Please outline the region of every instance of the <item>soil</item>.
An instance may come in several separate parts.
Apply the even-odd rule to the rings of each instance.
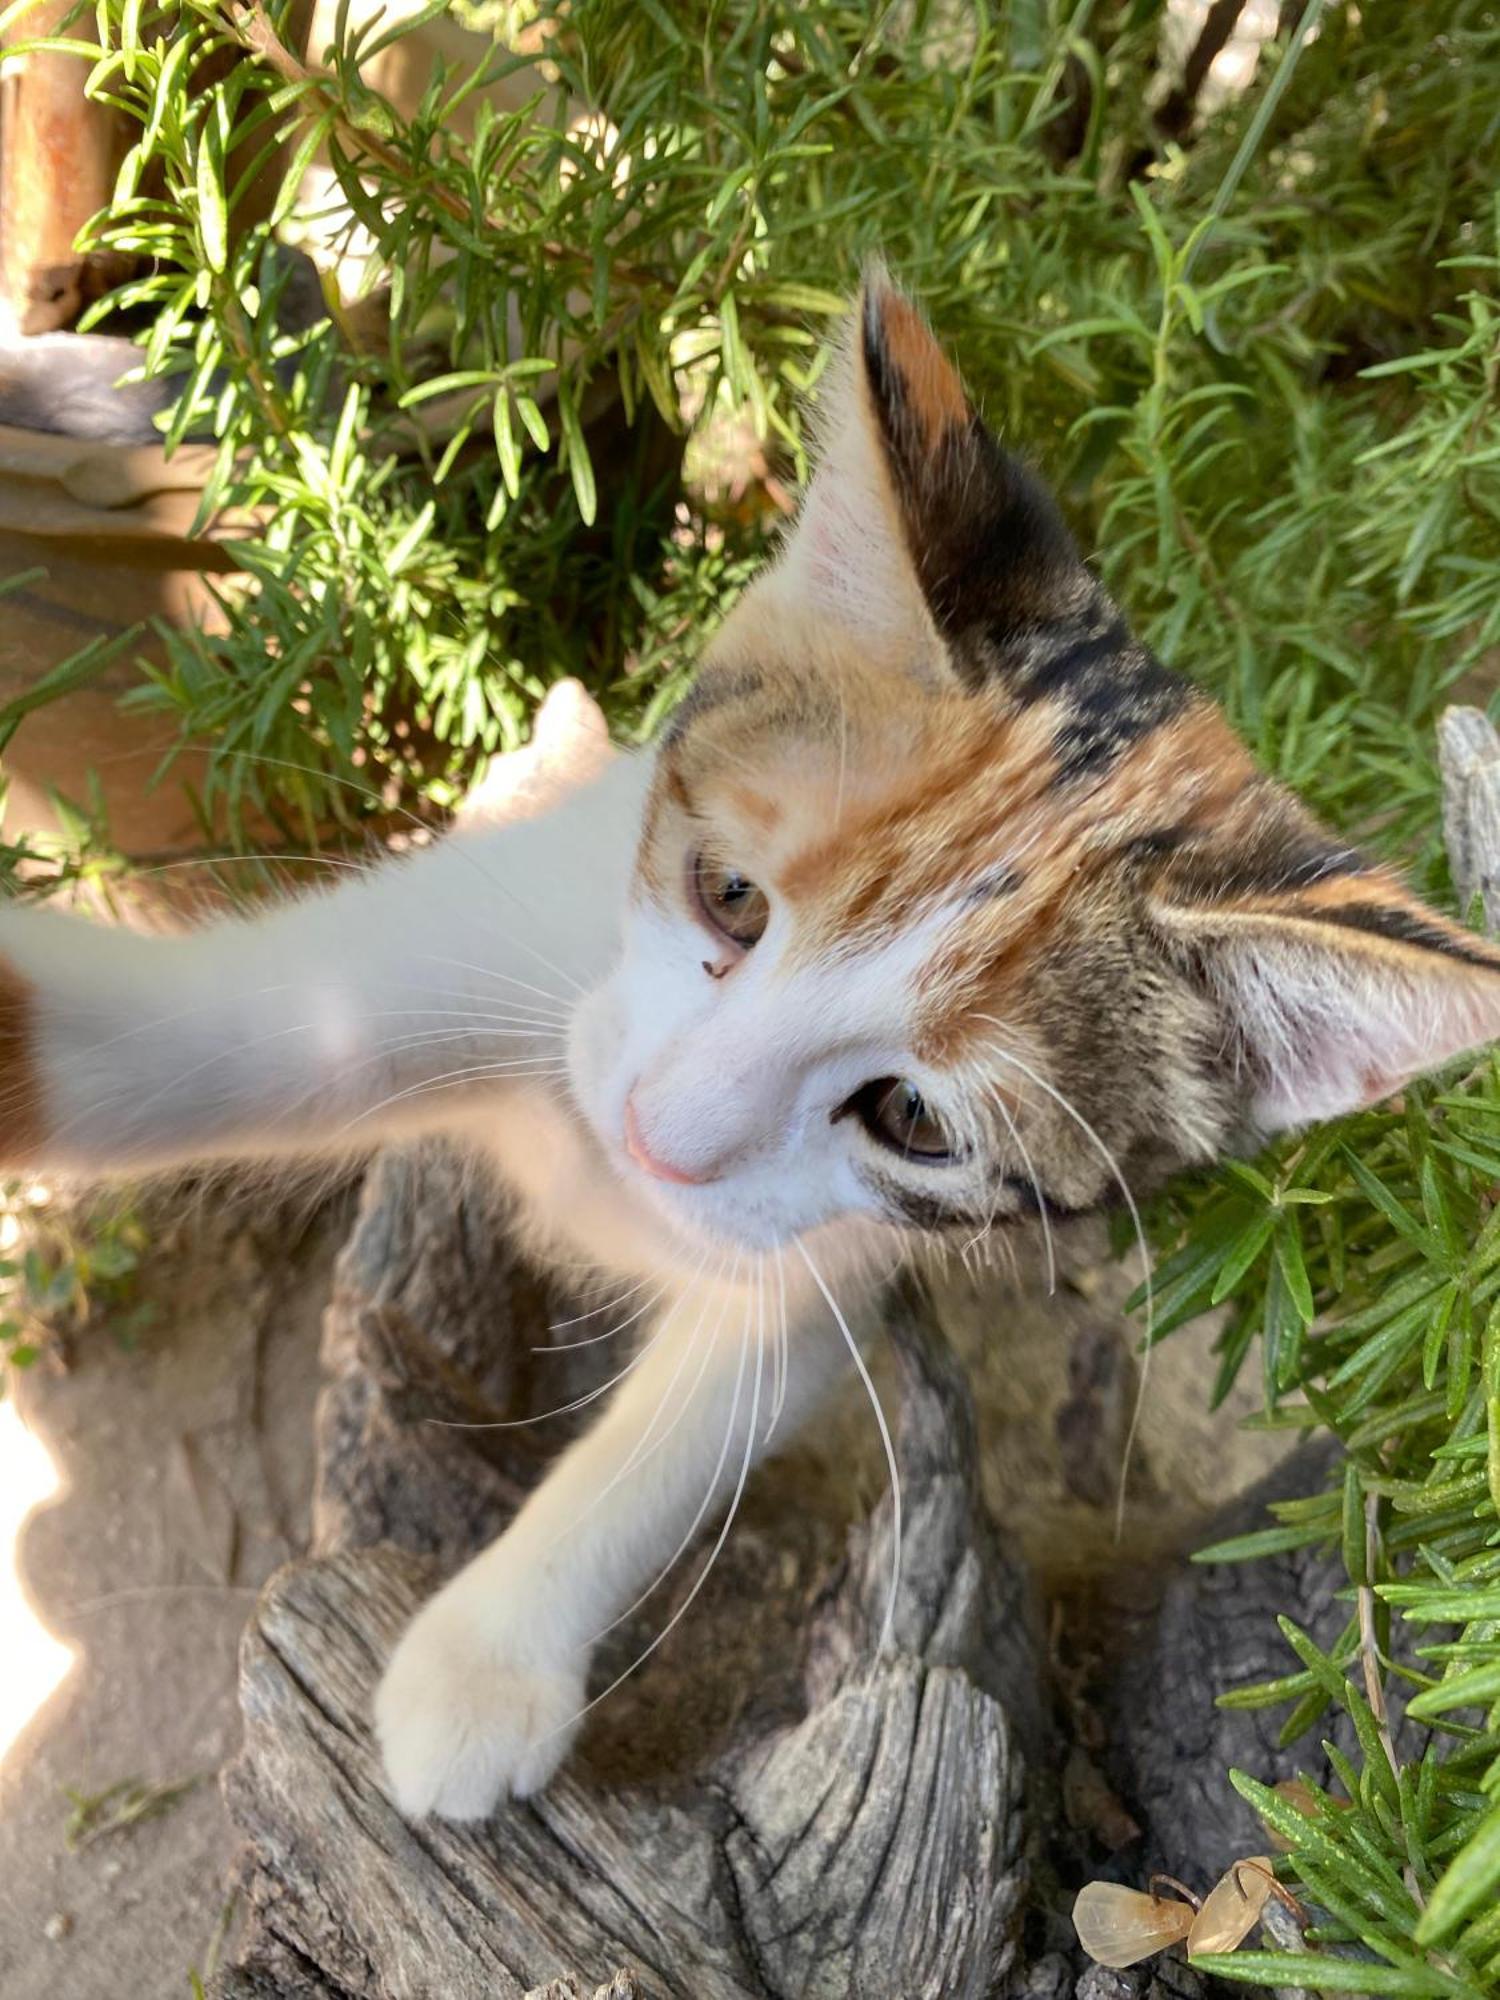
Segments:
[[[25,1522],[16,1556],[22,1581],[44,1626],[78,1650],[72,1670],[0,1761],[0,1990],[8,1999],[122,2000],[189,1993],[189,1969],[207,1970],[223,1920],[232,1843],[215,1776],[239,1742],[235,1681],[238,1639],[260,1583],[305,1544],[313,1471],[311,1425],[320,1319],[348,1209],[339,1201],[312,1216],[276,1206],[247,1219],[244,1205],[188,1194],[156,1202],[141,1298],[156,1311],[130,1349],[98,1325],[76,1341],[69,1366],[40,1364],[18,1386],[22,1418],[57,1463],[60,1493]],[[198,1780],[166,1813],[67,1850],[68,1789],[89,1794],[135,1778],[156,1786]]]

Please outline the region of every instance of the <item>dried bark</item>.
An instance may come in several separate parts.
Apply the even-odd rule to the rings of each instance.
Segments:
[[[525,1354],[547,1319],[546,1289],[509,1248],[491,1190],[452,1156],[430,1148],[386,1155],[373,1172],[328,1318],[316,1531],[322,1554],[273,1580],[248,1631],[243,1658],[244,1753],[225,1783],[230,1810],[249,1841],[250,1934],[220,1996],[518,1997],[570,1967],[596,1980],[626,1968],[642,1996],[984,1995],[1013,1965],[1026,1879],[1016,1718],[1039,1735],[1038,1678],[1019,1578],[1007,1567],[977,1505],[972,1417],[963,1383],[934,1343],[914,1294],[896,1299],[890,1319],[903,1379],[904,1566],[893,1653],[879,1658],[894,1522],[885,1498],[839,1547],[790,1532],[785,1547],[748,1533],[696,1603],[686,1643],[661,1647],[540,1800],[509,1809],[483,1830],[407,1824],[385,1798],[367,1721],[370,1693],[391,1641],[445,1568],[504,1522],[535,1468],[528,1432],[445,1430],[431,1415],[487,1422],[569,1394]],[[668,1723],[677,1763],[652,1784],[633,1774],[640,1733]],[[644,1641],[640,1631],[621,1637],[625,1658]]]
[[[1215,1707],[1216,1694],[1278,1677],[1294,1666],[1275,1620],[1287,1615],[1322,1645],[1332,1647],[1349,1613],[1335,1594],[1348,1583],[1337,1555],[1302,1550],[1250,1563],[1184,1567],[1168,1576],[1158,1599],[1142,1617],[1135,1579],[1123,1573],[1112,1596],[1114,1642],[1098,1700],[1105,1727],[1107,1769],[1146,1834],[1129,1852],[1126,1878],[1140,1883],[1154,1869],[1206,1887],[1238,1857],[1265,1850],[1266,1831],[1227,1780],[1230,1769],[1244,1769],[1270,1784],[1303,1770],[1332,1783],[1332,1770],[1315,1738],[1283,1749],[1276,1738],[1286,1710],[1236,1711]],[[1309,1446],[1224,1514],[1203,1537],[1202,1546],[1266,1526],[1269,1502],[1321,1490],[1333,1455],[1327,1446]]]
[[[1460,911],[1466,914],[1476,894],[1482,899],[1484,928],[1493,935],[1500,930],[1500,737],[1481,709],[1454,706],[1446,710],[1439,723],[1439,753],[1444,792],[1444,835]]]
[[[1182,77],[1159,108],[1156,120],[1158,128],[1165,137],[1181,140],[1193,125],[1201,92],[1215,61],[1229,43],[1244,11],[1247,0],[1214,0],[1204,16],[1199,34],[1187,56]]]
[[[583,1393],[587,1353],[539,1356],[549,1319],[572,1314],[513,1248],[496,1191],[454,1155],[429,1147],[387,1153],[372,1172],[327,1318],[314,1556],[273,1580],[247,1633],[241,1671],[246,1747],[225,1783],[229,1809],[247,1839],[248,1932],[218,2000],[381,2000],[521,1996],[575,1972],[588,1983],[626,1975],[640,1997],[1029,1995],[1071,2000],[1082,1969],[1061,1916],[1098,1843],[1097,1824],[1069,1828],[1054,1774],[1063,1764],[1027,1582],[1006,1558],[978,1497],[978,1449],[967,1385],[932,1330],[918,1285],[894,1289],[886,1318],[902,1380],[903,1571],[892,1652],[879,1656],[894,1527],[888,1496],[843,1534],[812,1518],[777,1515],[774,1469],[684,1625],[605,1706],[549,1792],[478,1829],[406,1824],[386,1799],[366,1717],[380,1664],[406,1619],[443,1574],[504,1523],[546,1458],[531,1430],[446,1428],[506,1421]],[[1270,1564],[1245,1572],[1189,1572],[1132,1635],[1102,1757],[1161,1852],[1154,1828],[1180,1826],[1203,1861],[1200,1800],[1225,1767],[1211,1695],[1226,1673],[1225,1634],[1242,1633],[1257,1673],[1276,1638],[1270,1610],[1291,1603],[1317,1627],[1292,1578]],[[1107,2000],[1198,1993],[1182,1967],[1114,1978]],[[612,1678],[655,1629],[644,1621],[622,1633],[601,1672]],[[1159,1730],[1180,1731],[1184,1755],[1155,1762],[1144,1751]],[[1258,1740],[1254,1767],[1274,1778],[1291,1765]],[[1225,1605],[1245,1575],[1254,1585],[1243,1616]]]

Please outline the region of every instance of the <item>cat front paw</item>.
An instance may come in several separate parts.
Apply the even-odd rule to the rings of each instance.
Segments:
[[[459,1822],[483,1819],[508,1798],[527,1798],[547,1784],[577,1735],[586,1701],[584,1657],[559,1666],[514,1658],[492,1632],[441,1593],[417,1617],[397,1645],[376,1692],[373,1717],[392,1799],[407,1818],[434,1815]]]

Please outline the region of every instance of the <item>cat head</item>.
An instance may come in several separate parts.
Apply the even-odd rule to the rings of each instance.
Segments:
[[[1395,875],[1339,840],[1254,764],[1213,701],[1141,647],[1079,553],[1048,491],[985,427],[916,308],[879,275],[865,284],[851,337],[824,394],[820,461],[779,559],[750,587],[712,643],[658,750],[622,963],[610,987],[614,1036],[589,1108],[621,1167],[693,1234],[765,1246],[847,1214],[972,1235],[1017,1216],[1083,1211],[1286,1128],[1376,1101],[1416,1073],[1500,1032],[1500,953],[1415,900]]]

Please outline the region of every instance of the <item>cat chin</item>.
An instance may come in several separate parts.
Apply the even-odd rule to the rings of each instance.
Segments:
[[[790,1215],[781,1201],[767,1202],[754,1186],[731,1180],[682,1190],[668,1186],[646,1175],[618,1147],[611,1149],[616,1171],[635,1197],[664,1222],[697,1256],[706,1251],[761,1255],[789,1250],[801,1239],[865,1237],[875,1226],[870,1218],[857,1213],[809,1215]]]

